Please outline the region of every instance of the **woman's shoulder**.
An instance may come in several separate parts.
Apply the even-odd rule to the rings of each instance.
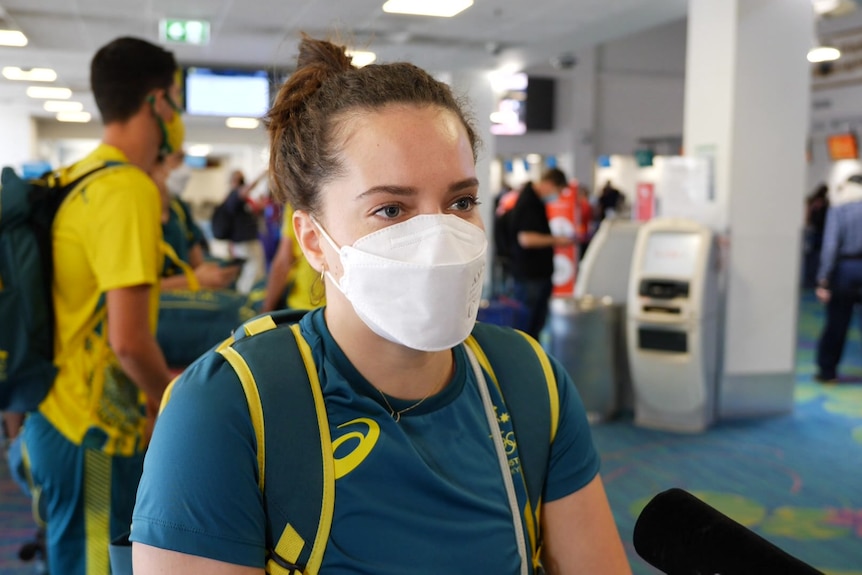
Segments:
[[[202,355],[173,380],[165,392],[162,402],[162,409],[163,413],[169,406],[190,401],[192,405],[205,406],[209,408],[216,408],[221,403],[229,403],[234,401],[236,392],[242,393],[239,378],[235,370],[220,352],[214,349]]]

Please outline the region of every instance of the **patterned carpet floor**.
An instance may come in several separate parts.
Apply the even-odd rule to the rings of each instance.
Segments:
[[[862,343],[857,322],[849,338],[841,368],[843,381],[837,385],[822,385],[812,381],[814,349],[822,322],[822,307],[807,294],[800,305],[797,368],[796,407],[790,415],[761,419],[720,422],[705,433],[696,435],[680,435],[635,427],[628,416],[593,426],[594,438],[604,461],[602,471],[611,505],[636,575],[659,573],[638,557],[631,544],[634,523],[643,506],[656,494],[671,487],[684,488],[793,555],[830,575],[862,575]],[[0,575],[34,574],[34,565],[17,560],[18,549],[36,534],[27,499],[9,479],[5,461],[0,463]]]
[[[814,351],[822,323],[822,307],[807,294],[801,304],[798,336],[796,403],[794,411],[786,416],[736,421],[722,421],[701,435],[680,435],[635,427],[628,417],[597,425],[592,430],[603,461],[603,477],[614,514],[636,575],[660,573],[638,557],[631,543],[634,524],[641,510],[654,495],[672,487],[685,489],[796,557],[830,575],[862,575],[862,384],[862,343],[856,322],[848,340],[841,367],[842,383],[825,386],[814,381]]]

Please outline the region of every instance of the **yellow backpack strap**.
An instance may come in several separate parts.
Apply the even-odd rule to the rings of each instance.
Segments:
[[[182,271],[186,278],[189,291],[200,291],[200,284],[191,266],[181,259],[171,245],[166,242],[162,241],[160,245],[163,255]]]
[[[188,222],[185,211],[182,205],[178,199],[174,197],[171,197],[169,205],[170,209],[176,214],[178,218],[181,222],[184,228],[188,228]]]
[[[172,197],[170,201],[169,207],[176,215],[181,225],[184,235],[190,243],[194,238],[194,222],[190,220],[190,216],[184,203],[178,197]]]
[[[335,487],[334,457],[322,390],[312,352],[295,321],[298,316],[295,312],[279,312],[250,320],[236,331],[234,337],[224,342],[217,350],[230,364],[238,375],[246,397],[256,438],[260,488],[263,492],[269,529],[270,548],[266,563],[266,572],[272,575],[318,575],[329,537],[334,509]]]
[[[476,325],[472,334],[464,343],[472,350],[484,371],[490,376],[505,404],[506,411],[511,415],[521,466],[522,476],[527,492],[527,500],[523,515],[530,544],[534,573],[541,565],[541,505],[551,445],[556,435],[559,419],[559,397],[556,379],[546,353],[534,339],[519,331],[507,330],[481,323]],[[543,385],[538,384],[541,378]]]

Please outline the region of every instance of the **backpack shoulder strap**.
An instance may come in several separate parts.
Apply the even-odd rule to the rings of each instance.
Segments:
[[[486,369],[501,392],[512,415],[514,428],[520,445],[525,446],[519,453],[524,466],[531,501],[537,501],[542,491],[550,448],[556,434],[559,416],[559,401],[557,385],[547,354],[534,339],[519,331],[500,328],[489,324],[478,323],[466,343],[476,354],[481,366]]]
[[[125,162],[112,160],[94,164],[83,170],[78,164],[68,168],[53,172],[49,172],[40,177],[38,181],[49,186],[62,188],[66,194],[82,189],[105,170],[111,168],[129,167],[132,165]],[[74,174],[74,178],[70,177]]]
[[[185,208],[178,198],[174,197],[171,197],[169,205],[170,209],[177,215],[177,217],[181,222],[184,228],[188,226],[188,220]]]
[[[334,507],[335,485],[332,445],[322,391],[312,353],[296,322],[302,314],[291,309],[275,314],[260,316],[245,323],[217,349],[238,375],[247,399],[257,442],[259,485],[263,495],[272,544],[267,559],[266,572],[273,575],[317,575],[329,535]],[[308,417],[309,413],[316,413],[315,421]]]
[[[559,399],[557,383],[547,355],[537,341],[522,332],[483,323],[477,323],[471,336],[464,342],[475,354],[481,366],[490,376],[502,395],[511,417],[529,501],[524,516],[530,541],[534,569],[539,566],[541,553],[540,512],[551,447],[556,434],[559,418]]]

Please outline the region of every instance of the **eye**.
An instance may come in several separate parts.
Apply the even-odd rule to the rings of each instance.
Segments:
[[[397,205],[387,205],[378,209],[374,213],[383,217],[387,219],[394,219],[399,217],[402,213],[402,208]]]
[[[452,208],[458,211],[470,211],[475,207],[482,204],[477,198],[478,197],[472,195],[468,195],[457,199],[452,205]]]

